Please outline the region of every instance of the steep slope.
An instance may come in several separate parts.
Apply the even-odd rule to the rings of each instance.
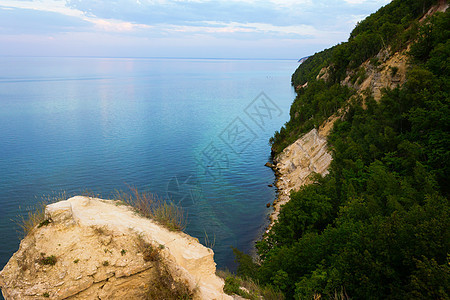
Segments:
[[[405,44],[402,48],[396,51],[390,46],[385,45],[377,54],[363,62],[358,66],[347,69],[344,77],[338,84],[352,89],[351,96],[342,101],[331,113],[325,114],[314,123],[315,128],[303,134],[291,144],[287,144],[297,132],[306,131],[304,130],[312,125],[303,126],[301,131],[294,129],[300,110],[295,110],[295,101],[291,109],[291,119],[280,132],[276,132],[275,137],[272,141],[272,153],[279,154],[273,157],[274,165],[274,170],[277,175],[276,185],[278,189],[278,195],[274,203],[274,211],[270,214],[271,226],[278,216],[282,206],[288,202],[291,191],[298,191],[303,185],[311,183],[310,176],[315,173],[326,175],[332,159],[326,140],[336,121],[342,119],[350,102],[358,97],[365,98],[370,97],[379,102],[385,89],[391,90],[400,87],[406,82],[407,72],[411,66],[409,55],[409,44]],[[311,66],[307,65],[300,66],[293,76],[293,82],[299,95],[296,102],[300,102],[308,86],[306,79],[323,81],[330,85],[332,80],[336,75],[331,74],[335,68],[331,59],[330,65],[318,69],[315,60],[326,61],[332,57],[330,50],[336,51],[337,46],[317,54],[311,58]],[[431,6],[421,19],[420,23],[437,12],[445,12],[449,6],[447,1],[439,1],[438,5]],[[320,153],[320,168],[316,167],[317,156],[310,156],[312,152]],[[294,79],[298,73],[303,74],[302,81],[298,81]],[[304,143],[313,137],[319,143]],[[285,133],[290,130],[290,134]]]
[[[336,298],[344,299],[447,299],[450,294],[450,267],[448,256],[450,245],[450,149],[450,19],[447,1],[395,0],[358,24],[347,42],[321,52],[309,58],[294,73],[292,81],[297,90],[297,97],[291,107],[290,119],[271,140],[280,197],[285,204],[263,240],[257,243],[260,262],[252,264],[243,255],[237,256],[242,265],[237,272],[254,277],[262,283],[280,288],[288,299]]]

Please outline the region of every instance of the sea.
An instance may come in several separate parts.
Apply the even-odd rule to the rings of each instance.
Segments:
[[[106,198],[112,198],[116,191],[130,192],[130,187],[173,202],[184,209],[187,222],[185,231],[213,249],[218,268],[235,268],[232,246],[246,253],[253,253],[255,244],[266,228],[271,209],[265,206],[276,198],[273,172],[263,165],[270,160],[269,138],[289,119],[289,108],[296,95],[289,78],[298,66],[297,60],[198,59],[174,58],[29,57],[0,57],[0,270],[18,248],[22,235],[19,224],[21,219],[39,203],[50,198],[66,198],[88,192]]]

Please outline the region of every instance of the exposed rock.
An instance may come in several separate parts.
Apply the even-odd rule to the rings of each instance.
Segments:
[[[317,173],[323,175],[328,174],[328,168],[332,160],[332,155],[328,152],[326,138],[320,135],[317,129],[313,129],[308,133],[304,135],[291,145],[285,148],[283,152],[276,157],[276,167],[281,175],[277,180],[276,185],[278,189],[278,198],[273,204],[274,210],[270,217],[271,223],[270,228],[277,219],[282,205],[286,204],[290,199],[290,192],[298,190],[302,185],[311,183],[310,174]]]
[[[323,67],[319,72],[319,73],[316,77],[317,80],[321,80],[328,81],[330,77],[330,73],[329,71],[330,67]]]
[[[198,240],[180,232],[171,232],[150,220],[139,216],[128,207],[115,201],[97,199],[86,197],[73,197],[68,200],[49,205],[46,209],[46,217],[52,221],[46,226],[36,228],[21,241],[20,247],[0,273],[0,286],[5,299],[34,299],[48,296],[52,299],[145,299],[148,289],[157,283],[161,276],[161,264],[173,280],[182,283],[192,291],[195,299],[233,299],[223,292],[223,280],[216,276],[212,250],[201,245]],[[145,259],[145,249],[154,249],[158,254],[158,259]],[[53,257],[56,262],[46,264],[43,259]]]
[[[265,166],[273,169],[274,167],[275,169],[275,165],[269,162],[268,161],[265,165]]]
[[[310,56],[305,56],[307,57],[304,57],[298,60],[298,63],[301,64],[307,60]]]
[[[372,67],[367,61],[362,65],[366,70],[368,77],[364,81],[359,88],[359,91],[363,91],[367,89],[370,89],[375,100],[380,100],[382,94],[382,90],[386,88],[392,89],[397,87],[406,80],[406,75],[409,64],[408,63],[408,59],[405,53],[406,51],[396,53],[390,57],[384,57],[380,52],[379,56],[385,59],[384,63],[378,67]]]
[[[343,106],[338,112],[329,117],[326,121],[321,124],[318,130],[314,129],[302,136],[295,142],[284,149],[284,151],[274,158],[275,167],[273,169],[277,178],[276,186],[278,189],[278,196],[273,205],[274,209],[270,217],[271,222],[268,231],[277,219],[282,206],[290,200],[290,192],[299,190],[302,185],[311,183],[310,174],[317,173],[323,175],[327,174],[332,157],[327,148],[326,138],[332,129],[335,122],[345,114],[347,107]],[[360,96],[364,99],[369,95],[373,96],[376,101],[381,99],[382,92],[384,88],[393,89],[402,85],[406,80],[406,76],[409,66],[407,53],[410,49],[408,48],[399,52],[392,54],[389,49],[383,49],[376,55],[375,59],[370,59],[363,63],[360,68],[364,69],[365,73],[361,80],[357,80],[352,83],[352,78],[358,70],[348,73],[346,78],[340,83],[356,90],[356,94],[349,99],[349,101],[354,97]],[[445,11],[449,6],[446,1],[440,1],[438,5],[430,9],[428,16],[438,11]],[[330,77],[329,73],[330,67],[324,67],[319,72],[316,78],[327,81]]]
[[[446,0],[439,0],[438,4],[431,7],[427,13],[420,19],[420,22],[422,22],[428,18],[430,16],[436,13],[437,12],[445,12],[449,7],[448,1]]]
[[[354,73],[349,73],[345,79],[340,83],[357,90],[357,94],[365,98],[367,92],[374,97],[375,100],[380,100],[382,94],[382,90],[386,88],[393,89],[401,85],[406,79],[406,75],[409,65],[406,53],[409,49],[404,50],[391,55],[389,50],[382,49],[375,57],[379,65],[372,65],[372,60],[368,60],[362,64],[360,68],[363,68],[365,72],[365,79],[361,82],[351,83],[351,79]]]

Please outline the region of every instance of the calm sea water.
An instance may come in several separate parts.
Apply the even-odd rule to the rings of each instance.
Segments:
[[[289,117],[289,107],[295,94],[290,84],[290,77],[297,66],[297,61],[269,60],[153,59],[92,58],[9,58],[0,58],[0,237],[0,270],[5,265],[12,254],[18,249],[20,238],[15,220],[43,197],[64,192],[69,196],[88,190],[106,198],[116,190],[127,190],[128,185],[168,198],[184,207],[188,216],[187,232],[204,243],[206,235],[214,246],[216,262],[220,268],[233,267],[233,256],[230,245],[249,252],[266,225],[269,211],[265,206],[275,198],[275,189],[267,186],[275,181],[272,171],[264,166],[270,155],[269,138]]]

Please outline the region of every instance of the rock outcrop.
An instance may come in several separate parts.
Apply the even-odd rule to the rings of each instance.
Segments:
[[[360,84],[356,83],[352,84],[350,83],[351,77],[349,74],[342,83],[343,84],[355,89],[359,95],[365,96],[365,91],[369,91],[376,101],[380,101],[383,89],[394,89],[406,81],[406,75],[409,65],[408,58],[406,54],[408,50],[404,50],[391,55],[389,50],[383,49],[374,57],[378,65],[372,64],[371,60],[364,62],[361,66],[365,71],[365,79]]]
[[[276,183],[278,190],[278,196],[273,205],[274,209],[270,216],[270,221],[269,230],[277,219],[282,206],[290,200],[290,195],[291,191],[298,191],[302,185],[311,184],[310,175],[314,173],[318,173],[322,175],[326,175],[332,159],[332,157],[327,148],[327,142],[326,138],[333,127],[334,123],[345,114],[346,107],[344,106],[322,123],[318,130],[314,129],[300,137],[297,141],[287,147],[278,155],[274,159],[274,165],[270,166],[274,171],[277,178]],[[363,99],[370,95],[378,102],[381,98],[383,89],[393,89],[403,84],[406,80],[406,76],[409,65],[407,54],[408,49],[392,54],[388,50],[383,49],[376,55],[375,59],[369,59],[360,66],[364,69],[364,76],[361,81],[352,81],[353,73],[348,73],[347,76],[341,83],[355,90],[355,95],[350,98],[349,101],[354,97],[360,95]],[[319,72],[317,79],[328,81],[330,76],[329,71],[330,67],[324,67]],[[297,89],[307,87],[307,82],[302,86],[298,86]]]
[[[139,216],[128,206],[118,201],[106,200],[80,196],[46,206],[46,220],[30,232],[22,241],[19,249],[0,273],[0,286],[5,299],[42,299],[47,297],[53,299],[147,299],[150,290],[160,289],[165,283],[169,290],[180,284],[196,299],[233,299],[223,292],[223,280],[215,275],[216,268],[212,250],[201,245],[198,240],[184,233],[170,231],[150,220]]]
[[[286,148],[274,160],[275,164],[273,168],[277,176],[276,186],[278,190],[278,197],[273,206],[274,210],[270,216],[271,225],[277,220],[281,207],[289,201],[291,191],[296,191],[303,185],[311,183],[310,174],[317,173],[323,175],[328,174],[328,170],[332,157],[327,148],[327,142],[325,137],[321,135],[317,129],[313,129]]]

